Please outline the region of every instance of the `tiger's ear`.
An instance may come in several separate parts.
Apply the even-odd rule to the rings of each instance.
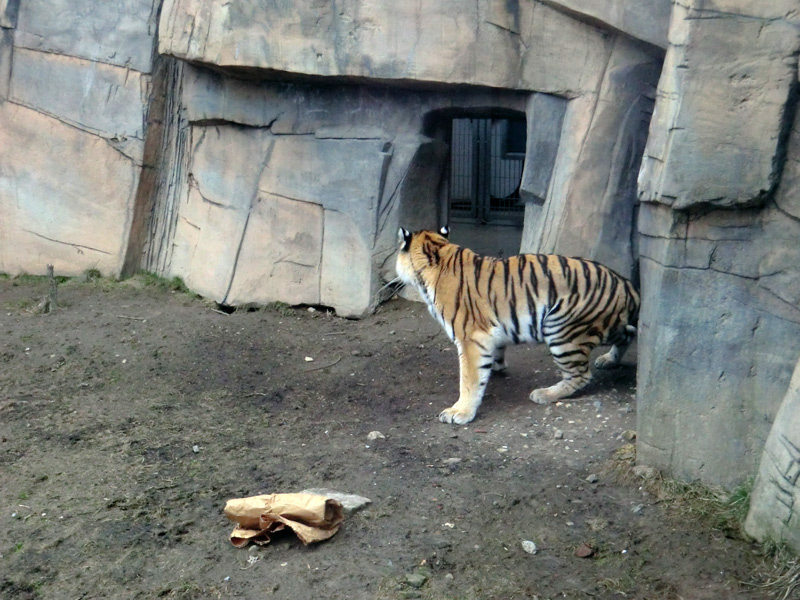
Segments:
[[[446,226],[442,226],[439,231],[440,234],[447,239],[449,236],[450,231],[448,227]]]
[[[400,251],[407,251],[409,248],[412,236],[412,234],[407,230],[401,227],[398,232],[398,240],[400,244]]]

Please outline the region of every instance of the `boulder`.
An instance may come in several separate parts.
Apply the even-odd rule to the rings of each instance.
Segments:
[[[747,533],[762,542],[768,540],[786,544],[800,554],[800,360],[797,365],[766,442],[750,499],[750,507],[744,526]]]
[[[678,209],[701,205],[728,207],[762,205],[779,181],[784,132],[789,116],[790,98],[796,85],[798,40],[795,1],[788,0],[767,3],[769,8],[759,8],[758,3],[731,0],[723,7],[698,6],[675,4],[669,33],[670,44],[659,85],[659,97],[643,161],[640,181],[643,200],[664,203]]]
[[[142,72],[150,72],[152,65],[156,19],[160,0],[127,0],[121,3],[96,2],[92,0],[0,0],[0,10],[3,4],[19,6],[15,47],[54,54],[65,55]]]
[[[147,86],[142,74],[128,69],[68,56],[16,48],[14,52],[10,100],[59,119],[71,125],[102,136],[141,165],[144,143],[144,124]]]
[[[545,4],[564,11],[577,19],[599,24],[604,27],[616,30],[659,47],[666,48],[669,20],[673,2],[668,0],[540,0]]]
[[[93,267],[106,274],[118,274],[123,258],[138,172],[136,165],[101,138],[82,131],[36,111],[10,102],[0,103],[0,253],[0,271],[8,273],[43,273],[47,264],[53,264],[58,275],[77,275]]]
[[[254,68],[272,72],[331,77],[351,77],[432,84],[473,84],[501,88],[564,93],[594,91],[608,53],[608,39],[600,29],[579,21],[547,5],[533,2],[479,2],[468,7],[452,0],[419,4],[387,1],[366,3],[350,0],[335,4],[220,2],[208,0],[164,0],[159,31],[159,51],[183,60],[226,68]]]
[[[676,476],[733,487],[754,474],[800,352],[800,185],[800,112],[789,122],[792,104],[789,100],[800,39],[788,34],[790,3],[759,4],[729,0],[712,9],[676,8],[661,88],[640,177],[642,201],[639,218],[642,289],[637,397],[638,460]],[[654,157],[653,148],[663,148],[668,152]],[[794,66],[784,59],[794,52]],[[739,50],[722,50],[725,43]]]

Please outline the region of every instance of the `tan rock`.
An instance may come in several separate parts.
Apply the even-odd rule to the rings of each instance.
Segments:
[[[787,102],[796,80],[796,62],[789,58],[799,48],[796,25],[785,19],[739,18],[702,19],[703,10],[676,3],[670,29],[670,44],[659,85],[659,101],[656,106],[640,178],[643,200],[663,202],[679,209],[702,203],[729,207],[761,204],[779,179],[779,141],[786,116]],[[729,9],[746,14],[755,7],[753,2],[731,1]]]
[[[53,264],[58,275],[77,275],[90,268],[95,268],[108,275],[118,275],[128,235],[127,225],[130,220],[138,170],[132,162],[101,138],[84,132],[27,108],[6,102],[0,104],[0,256],[0,271],[11,273],[43,273],[46,264]]]
[[[145,112],[147,105],[147,86],[141,74],[128,69],[60,55],[16,48],[14,52],[10,97],[14,101],[64,121],[69,124],[113,140],[116,145],[125,147],[125,152],[138,163],[142,162]]]
[[[366,3],[353,0],[327,5],[236,3],[207,0],[166,0],[162,9],[159,36],[159,51],[186,60],[226,67],[250,67],[310,75],[473,84],[505,88],[578,94],[596,87],[608,51],[606,38],[598,28],[580,22],[559,11],[539,3],[482,2],[467,6],[455,1],[428,2],[419,4],[387,1]]]
[[[278,300],[290,304],[320,304],[320,264],[322,251],[323,221],[323,211],[320,205],[262,193],[249,215],[237,259],[235,272],[225,302],[232,305],[250,302],[265,304]]]

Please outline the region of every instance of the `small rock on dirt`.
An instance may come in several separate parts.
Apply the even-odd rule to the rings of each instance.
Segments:
[[[583,543],[577,547],[574,553],[575,556],[581,558],[588,558],[594,555],[595,551],[593,547],[585,543]]]
[[[636,432],[633,430],[627,430],[623,432],[622,431],[621,437],[626,440],[628,441],[632,441],[637,438],[636,437]]]
[[[632,468],[634,475],[643,479],[651,479],[655,478],[658,472],[655,468],[645,465],[638,465]]]
[[[373,441],[377,440],[378,439],[385,439],[386,437],[382,432],[375,430],[377,431],[371,431],[367,436],[368,440]]]
[[[421,573],[415,573],[406,575],[405,582],[410,586],[418,589],[422,587],[427,581],[427,576]]]
[[[564,438],[564,434],[562,430],[558,429],[556,429],[553,435],[554,439],[558,439],[559,440]]]
[[[536,544],[532,541],[528,540],[524,540],[522,543],[522,547],[525,552],[529,554],[535,555],[538,551]]]
[[[458,457],[452,457],[444,460],[443,463],[448,466],[450,466],[458,464],[463,461],[462,460],[462,459]]]
[[[600,480],[598,475],[593,473],[593,474],[588,475],[585,480],[589,483],[592,484],[596,483]]]
[[[344,493],[325,488],[314,488],[304,490],[300,493],[304,493],[320,495],[339,501],[342,505],[344,512],[349,514],[357,511],[372,503],[371,499],[357,495]]]

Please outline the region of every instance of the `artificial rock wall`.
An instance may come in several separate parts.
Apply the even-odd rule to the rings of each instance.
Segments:
[[[345,316],[360,316],[375,308],[379,286],[389,278],[396,226],[433,227],[446,218],[447,120],[457,116],[528,116],[528,154],[521,193],[529,204],[523,250],[562,250],[600,258],[627,275],[635,272],[635,252],[631,252],[636,200],[632,191],[666,38],[669,0],[585,2],[485,1],[299,3],[264,4],[247,0],[129,0],[113,7],[82,0],[0,0],[0,272],[41,272],[48,262],[66,276],[94,268],[108,275],[130,274],[141,268],[166,276],[181,276],[193,290],[225,304],[274,301],[329,305]]]
[[[158,2],[151,0],[131,0],[121,3],[99,3],[88,0],[0,0],[0,271],[41,273],[45,264],[52,263],[58,273],[70,275],[94,268],[109,274],[119,274],[128,243],[131,221],[143,167],[147,115],[151,97],[151,75],[156,39]]]
[[[380,285],[391,277],[397,227],[434,227],[446,219],[444,204],[448,153],[446,124],[454,115],[527,115],[529,125],[528,148],[521,193],[533,205],[560,206],[539,223],[532,208],[524,250],[543,249],[542,236],[570,239],[569,252],[601,257],[624,273],[631,274],[636,264],[629,245],[635,224],[633,191],[663,51],[649,43],[632,39],[612,25],[575,19],[575,10],[537,2],[422,3],[360,2],[315,5],[167,0],[162,7],[159,52],[180,62],[166,87],[176,99],[164,122],[175,124],[162,178],[175,180],[156,187],[150,228],[141,244],[145,267],[160,274],[181,276],[191,288],[224,304],[274,301],[333,306],[341,316],[360,316],[376,307]],[[577,213],[582,232],[572,220],[558,219],[564,205],[580,197],[587,208],[594,203],[587,189],[603,180],[601,207]],[[583,236],[598,217],[609,226],[607,235]]]
[[[764,3],[729,0],[725,2],[696,2],[674,5],[665,62],[639,180],[641,205],[639,242],[642,286],[637,397],[638,459],[682,477],[733,486],[753,475],[800,351],[800,126],[797,115],[800,20],[796,2],[789,0]]]

